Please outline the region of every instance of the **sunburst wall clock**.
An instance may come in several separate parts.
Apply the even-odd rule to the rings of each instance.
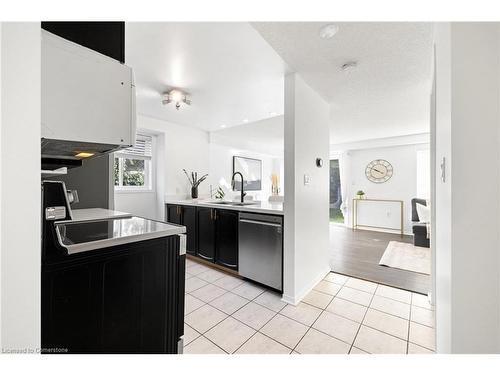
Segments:
[[[387,181],[392,177],[393,173],[393,169],[392,165],[388,161],[381,159],[377,159],[372,161],[366,166],[365,173],[367,179],[374,183],[383,183]]]

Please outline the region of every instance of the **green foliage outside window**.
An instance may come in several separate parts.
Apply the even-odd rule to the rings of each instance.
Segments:
[[[119,158],[115,158],[114,167],[114,182],[115,186],[145,186],[145,160],[139,159]],[[120,176],[121,178],[121,184],[120,181]]]
[[[123,174],[123,186],[144,186],[145,168],[145,160],[129,159],[124,159]]]
[[[119,181],[120,179],[119,162],[119,158],[115,158],[114,161],[114,184],[115,186],[119,186],[120,185]]]

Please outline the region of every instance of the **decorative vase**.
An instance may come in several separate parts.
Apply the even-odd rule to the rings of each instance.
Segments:
[[[191,190],[191,196],[193,199],[197,199],[198,197],[198,187],[192,187]]]

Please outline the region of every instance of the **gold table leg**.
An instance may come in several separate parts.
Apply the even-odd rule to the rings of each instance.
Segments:
[[[401,201],[401,211],[400,215],[401,219],[401,238],[403,238],[404,234],[404,220],[403,218],[404,214],[403,201]]]

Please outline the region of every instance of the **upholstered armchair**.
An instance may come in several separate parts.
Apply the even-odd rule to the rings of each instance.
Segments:
[[[430,239],[428,235],[428,224],[419,222],[421,221],[418,215],[417,209],[416,207],[417,203],[427,206],[427,203],[425,199],[414,198],[411,200],[412,210],[412,223],[413,221],[412,229],[414,236],[414,245],[422,247],[430,247]]]

